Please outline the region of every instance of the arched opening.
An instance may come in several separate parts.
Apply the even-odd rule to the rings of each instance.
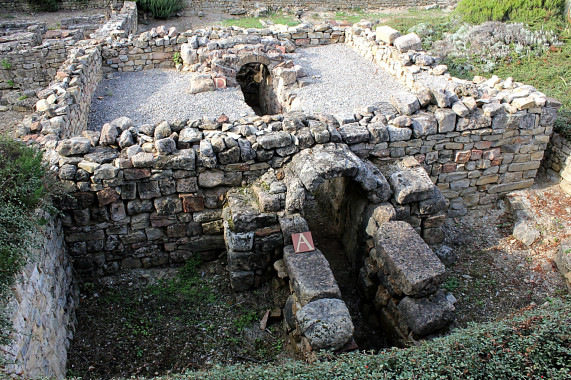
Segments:
[[[306,192],[306,197],[303,208],[303,214],[312,233],[314,241],[329,263],[342,295],[343,300],[346,304],[351,314],[355,328],[354,338],[360,350],[380,349],[391,346],[384,333],[375,326],[370,325],[366,319],[366,314],[362,313],[362,302],[358,287],[359,271],[363,266],[366,239],[364,235],[363,216],[369,203],[367,197],[360,184],[351,178],[343,177],[328,179],[312,193]]]
[[[279,113],[276,104],[271,74],[268,68],[265,64],[257,62],[251,62],[243,65],[238,72],[236,76],[236,80],[240,86],[244,96],[245,101],[254,111],[259,116]]]

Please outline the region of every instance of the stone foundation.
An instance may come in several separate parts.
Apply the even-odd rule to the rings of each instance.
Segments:
[[[39,247],[32,252],[30,263],[26,265],[13,290],[14,295],[6,308],[12,312],[11,318],[14,330],[12,344],[1,348],[7,352],[5,358],[9,362],[4,371],[5,375],[15,378],[64,378],[66,374],[67,350],[73,335],[75,320],[75,308],[78,302],[76,285],[73,278],[71,261],[67,255],[61,223],[58,219],[52,219],[49,224],[36,233],[43,235],[39,240]]]
[[[554,133],[546,149],[543,165],[547,170],[548,174],[560,179],[560,186],[566,193],[571,194],[571,141],[558,133]]]

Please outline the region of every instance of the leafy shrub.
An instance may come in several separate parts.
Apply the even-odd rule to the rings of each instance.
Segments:
[[[552,46],[558,46],[562,44],[553,31],[538,30],[534,31],[528,29],[521,23],[508,24],[495,21],[490,21],[476,26],[464,24],[454,34],[445,34],[442,40],[433,43],[431,52],[435,55],[453,60],[463,59],[473,67],[465,67],[470,70],[474,69],[484,73],[491,72],[501,61],[514,57],[520,60],[526,58],[543,56]]]
[[[3,307],[9,295],[9,287],[13,284],[15,277],[27,260],[27,253],[34,244],[34,231],[38,225],[32,214],[36,207],[40,206],[48,192],[45,184],[46,180],[46,168],[42,160],[42,153],[32,148],[5,137],[0,137],[0,306]],[[0,344],[6,343],[9,338],[9,326],[6,311],[2,307],[0,311]]]
[[[54,12],[58,10],[59,9],[61,0],[28,0],[32,7],[33,8],[37,10],[44,11]]]
[[[531,23],[536,22],[546,21],[553,17],[557,17],[562,15],[564,10],[565,0],[504,0],[500,1],[490,0],[461,0],[455,11],[462,16],[464,21],[471,23],[480,23],[493,20],[498,21],[514,21]]]
[[[571,368],[571,316],[568,311],[571,307],[571,297],[552,301],[549,305],[521,312],[506,320],[473,325],[456,331],[448,336],[423,342],[418,346],[405,349],[395,348],[375,354],[353,353],[336,356],[324,355],[315,363],[311,364],[291,360],[275,365],[240,364],[227,366],[216,366],[206,372],[191,372],[185,375],[164,377],[167,379],[191,379],[198,378],[221,379],[274,379],[278,378],[315,379],[352,379],[363,378],[386,379],[507,379],[534,378],[567,379]]]
[[[167,19],[174,13],[182,9],[183,8],[183,4],[182,0],[136,0],[137,5],[141,10],[150,12],[154,18],[163,19]]]

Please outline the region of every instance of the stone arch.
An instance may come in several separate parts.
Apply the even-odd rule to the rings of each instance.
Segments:
[[[368,161],[362,160],[344,144],[330,143],[316,145],[312,148],[303,150],[295,155],[285,169],[284,181],[287,187],[286,200],[286,213],[298,213],[309,219],[305,212],[308,204],[314,205],[317,199],[324,199],[327,204],[319,205],[320,212],[327,212],[329,217],[325,219],[341,238],[348,259],[354,270],[358,271],[361,266],[364,255],[365,233],[367,217],[377,205],[388,200],[392,193],[390,185],[378,168]]]
[[[377,204],[388,201],[392,193],[390,186],[385,178],[378,168],[368,161],[362,160],[344,144],[335,143],[317,144],[312,148],[303,150],[292,157],[291,163],[285,168],[285,181],[287,186],[286,209],[287,213],[294,213],[302,211],[306,193],[315,193],[326,180],[341,177],[346,177],[359,184],[371,204]]]

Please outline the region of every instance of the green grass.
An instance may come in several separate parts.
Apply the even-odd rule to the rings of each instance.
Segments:
[[[377,12],[370,13],[360,10],[354,10],[353,12],[349,11],[345,12],[337,12],[335,15],[335,20],[340,21],[346,21],[353,24],[362,21],[372,21],[388,17],[389,15],[385,13],[375,13]]]
[[[192,379],[197,378],[220,379],[361,379],[365,378],[382,379],[509,379],[532,378],[567,379],[571,368],[571,317],[568,312],[571,307],[571,299],[567,296],[561,299],[549,300],[545,306],[519,312],[504,320],[472,325],[456,331],[445,337],[422,342],[417,346],[404,349],[393,348],[376,354],[370,354],[357,352],[339,355],[321,354],[316,362],[310,364],[300,361],[288,360],[278,364],[241,364],[222,366],[216,365],[206,371],[166,376],[161,379]]]
[[[450,16],[438,9],[426,10],[412,8],[406,13],[390,17],[385,24],[390,26],[400,31],[401,33],[406,34],[409,29],[421,23],[426,23],[435,26],[445,24],[447,27],[450,20]]]
[[[290,26],[295,26],[300,24],[300,21],[291,17],[284,15],[273,14],[268,17],[259,18],[253,17],[248,17],[234,18],[223,20],[222,25],[225,26],[236,26],[247,29],[253,28],[258,29],[265,28],[261,21],[262,20],[270,21],[275,24],[280,24]]]

